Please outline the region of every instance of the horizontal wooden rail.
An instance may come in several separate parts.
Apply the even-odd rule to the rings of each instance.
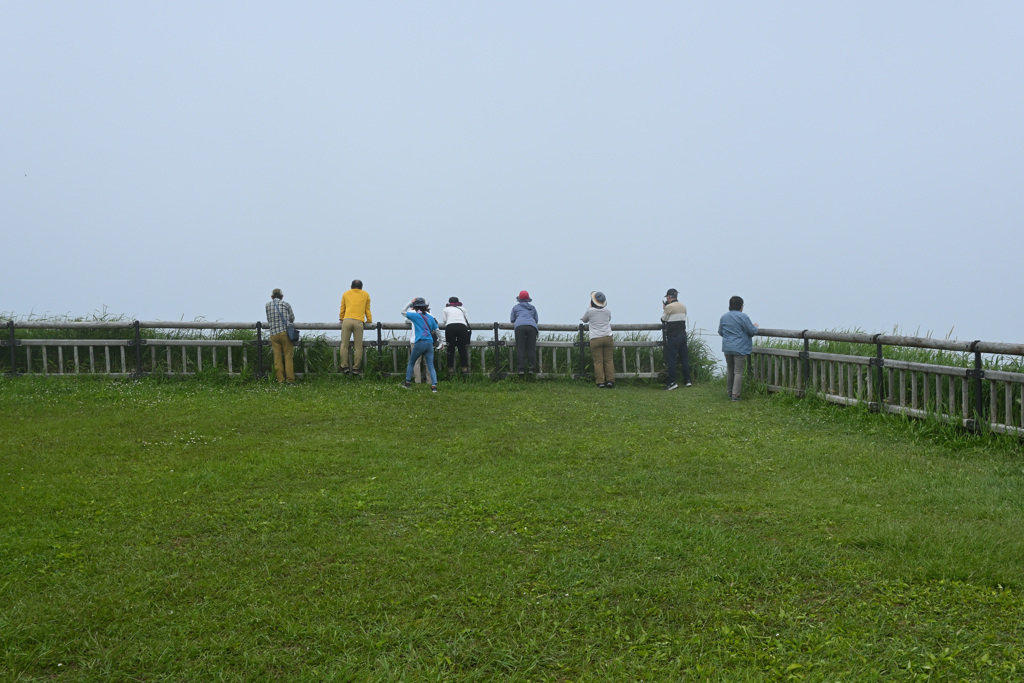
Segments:
[[[269,345],[264,322],[156,321],[30,321],[7,321],[8,335],[0,344],[10,347],[10,374],[141,376],[146,374],[189,375],[213,369],[237,376],[245,371],[261,377],[269,366]],[[581,376],[590,370],[586,360],[588,334],[585,324],[539,324],[541,336],[538,340],[538,376]],[[612,325],[615,335],[617,377],[657,378],[661,373],[662,325],[655,323],[628,323]],[[492,322],[470,326],[474,336],[470,346],[470,370],[498,377],[517,371],[512,323]],[[324,348],[329,355],[329,371],[336,372],[342,365],[340,357],[342,340],[330,333],[340,331],[340,322],[295,322],[295,327],[305,334],[295,350],[297,375],[324,371]],[[404,373],[405,360],[398,357],[411,347],[409,321],[364,323],[364,350],[376,358],[376,373],[384,376]],[[18,338],[16,332],[40,330],[60,332],[101,332],[123,337],[111,339],[56,339]],[[225,339],[222,335],[233,332],[255,333],[252,339]],[[438,365],[444,364],[445,348],[440,349]],[[704,335],[702,330],[693,330],[693,335]]]
[[[873,345],[880,342],[883,346],[905,347],[960,352],[972,352],[977,351],[990,354],[1024,356],[1024,343],[1010,343],[978,341],[966,341],[895,335],[821,331],[760,328],[757,337],[768,337],[792,339],[806,339],[814,341],[831,341]]]

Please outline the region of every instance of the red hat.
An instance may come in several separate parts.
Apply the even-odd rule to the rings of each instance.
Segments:
[[[532,301],[527,290],[523,290],[518,294],[517,300],[521,302],[528,302]]]

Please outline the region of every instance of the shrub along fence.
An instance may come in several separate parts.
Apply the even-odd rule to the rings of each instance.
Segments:
[[[30,375],[141,377],[147,375],[179,376],[212,373],[261,378],[271,371],[272,365],[269,341],[262,323],[97,320],[93,321],[9,320],[2,344],[5,352],[0,355],[0,369],[10,375]],[[539,325],[537,377],[587,377],[590,367],[588,335],[586,325]],[[662,327],[657,324],[614,324],[616,378],[658,378],[663,366]],[[499,379],[517,371],[514,340],[509,338],[513,325],[495,322],[489,325],[474,324],[470,352],[470,372]],[[404,374],[410,346],[408,323],[378,323],[366,326],[364,333],[365,369],[368,374],[382,376]],[[294,351],[297,376],[336,373],[340,365],[340,339],[327,334],[341,330],[338,322],[326,323],[295,323],[302,336]],[[699,332],[690,336],[690,357],[695,379],[711,379],[716,362]],[[435,354],[435,364],[440,370],[446,366],[446,351],[443,346]]]
[[[949,340],[893,335],[802,330],[760,329],[751,358],[750,373],[774,392],[790,392],[801,397],[814,394],[828,401],[845,405],[866,405],[870,411],[894,413],[963,425],[974,432],[986,428],[994,432],[1024,436],[1024,344]]]

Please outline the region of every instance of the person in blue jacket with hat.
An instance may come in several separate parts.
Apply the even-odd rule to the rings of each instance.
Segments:
[[[426,364],[429,371],[432,392],[437,393],[437,377],[434,365],[434,334],[438,329],[438,325],[435,319],[429,312],[429,305],[423,297],[416,297],[402,310],[402,315],[412,323],[413,343],[410,351],[405,380],[403,384],[404,388],[410,388],[414,373],[414,365],[421,356],[426,356]]]

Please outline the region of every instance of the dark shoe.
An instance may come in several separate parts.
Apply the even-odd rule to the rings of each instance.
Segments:
[[[686,382],[685,385],[687,387],[691,387],[692,385],[692,383],[690,382]]]
[[[407,389],[411,388],[411,383],[408,381],[403,381],[402,387]]]
[[[433,393],[437,393],[437,386],[435,385],[431,385],[431,392]]]
[[[596,385],[598,389],[602,389],[607,388],[607,385],[604,383],[599,383]]]
[[[605,384],[605,388],[609,389],[613,389],[615,385],[614,386],[614,382],[608,382]]]
[[[740,396],[736,395],[731,396],[731,400],[735,402],[740,401]]]
[[[350,372],[349,368],[345,367],[343,367],[339,369],[342,374],[350,374]]]
[[[677,383],[673,382],[669,383],[666,387],[666,391],[670,391],[678,388],[679,386]]]

